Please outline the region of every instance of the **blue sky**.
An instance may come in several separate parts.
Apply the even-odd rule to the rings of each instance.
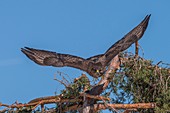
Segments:
[[[16,1],[10,0],[0,0],[0,37],[1,41],[0,46],[0,89],[0,102],[11,104],[17,100],[23,103],[27,102],[31,99],[43,96],[54,95],[54,92],[59,93],[61,88],[64,88],[61,84],[53,80],[54,74],[58,71],[64,72],[72,78],[78,77],[83,72],[79,70],[71,68],[57,68],[40,66],[29,60],[25,55],[21,53],[20,48],[25,46],[54,51],[61,53],[66,53],[80,56],[85,58],[105,52],[111,45],[121,38],[139,23],[148,14],[152,14],[148,28],[140,42],[143,49],[145,58],[154,60],[155,62],[162,61],[170,63],[170,55],[169,51],[170,45],[169,29],[170,21],[170,6],[169,8],[170,1],[166,1],[144,0],[140,1],[134,0],[106,0],[108,1],[100,0],[88,0],[84,1],[78,0],[31,0],[27,1],[21,0]],[[135,47],[131,46],[129,50],[133,52]]]

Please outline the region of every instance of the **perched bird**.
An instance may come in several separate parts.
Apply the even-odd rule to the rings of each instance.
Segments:
[[[96,78],[99,77],[104,74],[107,69],[107,67],[112,59],[121,52],[125,50],[129,47],[134,43],[138,41],[143,35],[148,25],[149,21],[151,15],[147,15],[142,22],[133,29],[128,33],[121,39],[114,44],[103,54],[101,54],[85,59],[81,57],[76,56],[67,54],[63,54],[49,51],[36,49],[30,48],[29,47],[21,48],[21,50],[28,58],[32,60],[36,63],[40,65],[47,66],[62,67],[66,66],[76,68],[82,70],[86,72],[90,75]]]

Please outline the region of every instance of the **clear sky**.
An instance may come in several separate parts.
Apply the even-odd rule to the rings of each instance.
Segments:
[[[57,68],[40,66],[29,60],[19,49],[24,46],[55,51],[61,53],[66,53],[80,56],[85,58],[105,52],[111,45],[121,38],[139,23],[148,14],[152,14],[148,28],[143,37],[139,42],[143,49],[145,58],[154,60],[155,62],[162,61],[170,63],[170,54],[169,50],[170,46],[170,35],[169,37],[170,29],[169,30],[170,22],[170,1],[146,0],[103,0],[30,0],[0,0],[0,40],[1,38],[0,47],[0,102],[11,104],[17,100],[23,103],[27,102],[31,99],[38,97],[45,96],[54,95],[54,91],[58,93],[63,86],[58,82],[53,80],[54,74],[58,71],[64,72],[72,78],[78,77],[83,72],[79,70],[71,68]],[[133,45],[130,49],[133,53],[134,50]]]

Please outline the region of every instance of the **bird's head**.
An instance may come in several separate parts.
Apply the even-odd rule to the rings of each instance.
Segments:
[[[102,76],[104,73],[104,69],[103,69],[101,64],[93,64],[89,65],[89,69],[88,67],[90,74],[91,75],[97,78],[98,77]]]
[[[101,74],[102,76],[104,72],[101,68],[95,67],[97,68],[93,67],[91,71],[97,75],[101,76]]]

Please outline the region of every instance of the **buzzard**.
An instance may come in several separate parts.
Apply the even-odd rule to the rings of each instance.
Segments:
[[[107,69],[107,67],[112,59],[121,52],[125,50],[129,47],[134,43],[138,41],[143,35],[148,25],[149,21],[151,15],[147,15],[142,22],[133,29],[128,33],[121,39],[114,44],[103,54],[96,55],[86,59],[81,57],[76,56],[67,54],[63,54],[49,51],[36,49],[27,47],[21,48],[21,50],[28,58],[32,60],[36,63],[40,65],[47,66],[62,67],[66,66],[76,68],[82,70],[86,72],[90,75],[96,78],[99,77],[104,74]]]

